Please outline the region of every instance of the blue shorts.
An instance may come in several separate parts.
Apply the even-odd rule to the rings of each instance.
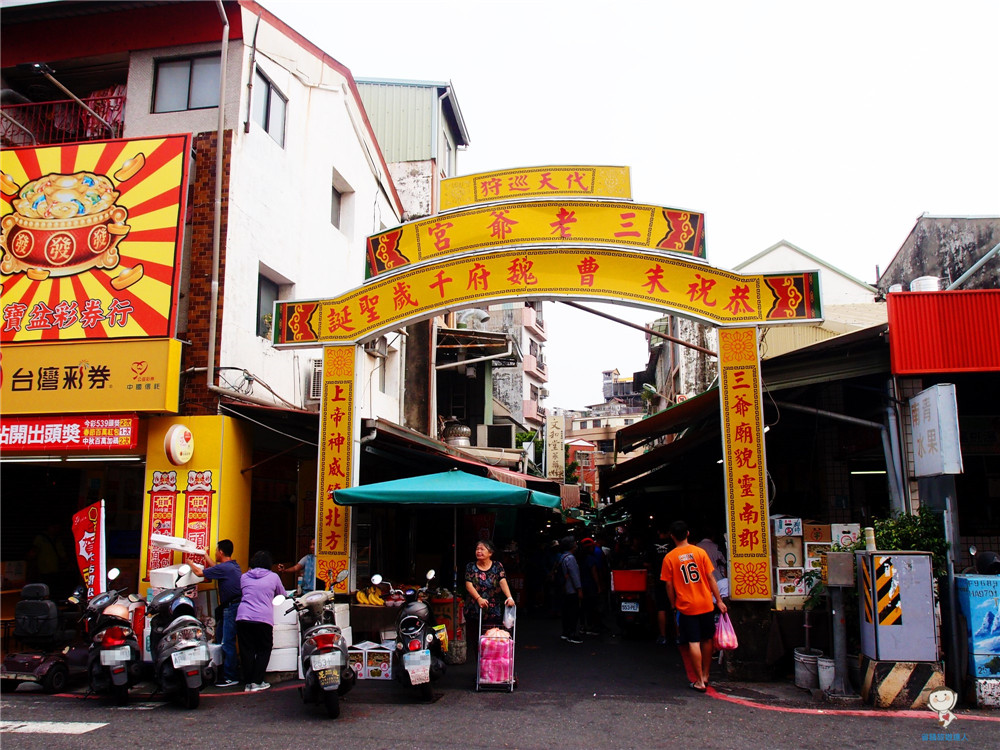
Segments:
[[[695,615],[687,615],[677,612],[677,621],[678,639],[680,643],[702,642],[714,639],[715,625],[715,617],[714,610],[706,613]]]

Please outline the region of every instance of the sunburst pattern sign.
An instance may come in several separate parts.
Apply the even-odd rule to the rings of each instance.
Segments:
[[[0,343],[45,342],[170,337],[174,335],[190,135],[166,136],[4,150],[0,155],[0,281]]]

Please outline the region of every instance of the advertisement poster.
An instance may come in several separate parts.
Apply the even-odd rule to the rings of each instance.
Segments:
[[[149,571],[173,564],[173,551],[152,545],[149,540],[153,533],[175,537],[174,524],[177,496],[177,471],[154,472],[152,485],[150,491],[150,522],[146,543],[148,550],[147,569],[143,580],[148,580]]]
[[[106,581],[106,547],[104,513],[104,501],[102,500],[74,514],[72,524],[76,559],[87,590],[86,595],[88,601],[96,595],[104,592]]]
[[[186,491],[184,537],[202,550],[208,549],[210,544],[212,497],[214,493],[212,486],[212,471],[189,471]],[[199,565],[203,564],[202,556],[184,553],[183,560],[187,563],[195,562]]]

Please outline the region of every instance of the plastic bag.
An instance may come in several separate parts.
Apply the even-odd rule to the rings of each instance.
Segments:
[[[722,613],[717,622],[714,637],[714,644],[716,649],[721,650],[735,650],[738,646],[738,642],[737,637],[727,613]]]
[[[516,618],[516,605],[505,605],[503,620],[503,626],[509,630],[513,628]]]

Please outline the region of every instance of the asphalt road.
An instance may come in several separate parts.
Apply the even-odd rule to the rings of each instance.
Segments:
[[[691,691],[676,648],[614,638],[588,638],[582,646],[560,642],[556,620],[525,621],[518,636],[516,662],[519,685],[514,693],[474,692],[474,664],[454,665],[435,687],[435,701],[425,704],[395,682],[363,681],[343,699],[341,718],[328,720],[320,707],[302,705],[294,682],[275,685],[271,690],[252,694],[212,688],[204,693],[200,708],[190,712],[150,696],[146,685],[134,689],[129,706],[118,709],[99,699],[78,694],[50,696],[24,690],[4,695],[0,707],[0,740],[4,748],[153,748],[199,746],[216,749],[343,747],[361,750],[371,748],[684,748],[927,748],[929,742],[959,742],[962,748],[1000,748],[1000,712],[959,710],[951,727],[941,729],[933,712],[886,713],[852,706],[849,710],[818,702],[789,683],[728,683],[718,679],[708,695]]]

